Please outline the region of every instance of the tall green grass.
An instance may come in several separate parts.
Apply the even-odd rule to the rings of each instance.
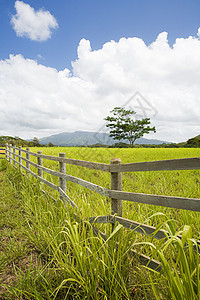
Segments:
[[[159,257],[160,262],[161,261],[163,269],[162,275],[167,283],[167,287],[169,295],[169,299],[177,299],[184,300],[189,299],[193,300],[200,299],[200,268],[199,247],[195,239],[193,239],[192,231],[191,226],[185,225],[182,231],[176,233],[168,238],[166,242],[159,247],[157,247],[153,244],[149,244]],[[161,297],[165,297],[165,293],[157,288],[152,279],[152,288],[156,299],[160,299]],[[178,237],[181,233],[182,238]]]
[[[108,199],[67,181],[67,192],[79,207],[78,212],[82,220],[74,219],[74,210],[67,205],[67,210],[56,193],[46,189],[57,199],[56,203],[49,197],[43,195],[40,188],[41,186],[36,180],[23,178],[18,172],[9,167],[9,174],[17,191],[21,194],[22,201],[26,214],[26,221],[29,227],[27,235],[40,254],[44,266],[38,270],[31,267],[25,275],[16,270],[20,280],[18,286],[10,292],[18,297],[23,296],[29,299],[88,299],[149,299],[154,297],[158,299],[199,299],[199,254],[194,248],[196,242],[194,238],[199,238],[199,213],[153,206],[124,202],[123,207],[124,217],[151,225],[161,227],[169,231],[170,235],[166,240],[156,241],[151,238],[124,229],[118,224],[111,233],[111,226],[103,224],[97,227],[108,234],[106,242],[99,236],[95,236],[88,222],[88,217],[101,215],[110,214],[110,203]],[[147,193],[199,198],[200,192],[199,170],[192,171],[146,172],[127,173],[123,174],[123,190]],[[117,150],[77,148],[43,148],[43,154],[56,155],[60,152],[66,152],[67,157],[108,163],[112,157],[120,157],[123,163],[199,156],[199,149],[123,149]],[[98,171],[67,165],[67,173],[109,188],[110,184],[109,174]],[[131,254],[132,248],[158,259],[162,264],[163,270],[161,274],[142,267]],[[57,171],[59,166],[55,162],[44,160],[44,165]],[[58,179],[46,174],[46,179],[58,184]],[[182,239],[177,238],[182,232]],[[35,152],[41,149],[30,149]]]
[[[24,216],[28,225],[26,234],[33,247],[40,253],[40,258],[43,266],[39,268],[31,265],[25,273],[16,268],[16,272],[19,281],[17,286],[9,289],[10,295],[17,298],[24,297],[27,299],[130,299],[134,296],[147,298],[151,293],[151,285],[150,280],[147,275],[147,271],[140,269],[137,259],[131,256],[131,249],[137,240],[138,243],[141,239],[131,231],[124,231],[121,225],[117,225],[111,233],[111,226],[107,230],[107,239],[105,240],[98,236],[94,235],[91,225],[86,221],[74,217],[75,212],[70,206],[66,208],[61,200],[54,201],[49,197],[43,195],[38,182],[34,179],[29,180],[18,173],[19,172],[8,165],[8,176],[12,181],[14,186],[21,196],[21,202],[25,212]]]

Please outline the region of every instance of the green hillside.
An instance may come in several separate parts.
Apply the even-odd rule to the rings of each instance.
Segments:
[[[37,147],[41,146],[38,139],[35,136],[34,139],[31,141],[27,141],[23,139],[18,137],[6,136],[0,136],[0,143],[1,145],[5,145],[6,143],[10,144],[15,145],[18,147],[20,146],[25,147],[32,147],[37,146]],[[53,146],[51,145],[53,144],[49,145],[47,146]],[[44,146],[43,144],[42,146]]]
[[[23,146],[27,144],[27,143],[29,143],[24,140],[18,137],[6,136],[0,136],[0,144],[1,144],[5,145],[6,143],[19,146]]]

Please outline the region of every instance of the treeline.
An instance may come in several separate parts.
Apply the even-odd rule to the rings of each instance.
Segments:
[[[189,139],[187,142],[177,143],[172,143],[154,144],[136,144],[132,147],[137,148],[200,148],[200,139],[196,138],[191,138],[193,139]],[[131,148],[131,145],[126,143],[121,142],[110,145],[106,145],[100,144],[100,143],[89,146],[89,147],[94,148],[104,147],[111,148]]]
[[[16,136],[17,137],[5,136],[0,136],[0,144],[5,145],[6,143],[14,145],[18,147],[20,146],[25,147],[55,147],[55,145],[50,142],[51,143],[45,144],[40,144],[39,140],[35,137],[31,141],[27,141]]]
[[[20,146],[25,147],[57,147],[57,146],[50,142],[47,144],[40,144],[38,138],[34,137],[33,140],[29,141],[24,140],[18,137],[4,136],[0,136],[0,144],[5,145],[6,143],[10,144],[15,145],[18,147]],[[200,139],[196,137],[190,139],[186,142],[178,143],[173,143],[153,144],[136,144],[135,143],[134,148],[200,148]],[[103,148],[131,148],[131,145],[123,142],[119,142],[112,145],[107,145],[98,143],[92,145],[86,146],[85,147],[98,148],[102,147]],[[85,146],[77,146],[78,147],[83,147]]]

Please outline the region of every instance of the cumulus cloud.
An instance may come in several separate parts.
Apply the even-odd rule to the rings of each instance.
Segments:
[[[71,77],[68,69],[59,72],[55,69],[40,65],[35,61],[27,59],[20,55],[14,56],[11,55],[9,59],[0,62],[0,95],[0,113],[1,127],[2,131],[9,133],[15,131],[17,135],[27,136],[39,131],[40,136],[46,134],[67,130],[71,131],[75,128],[82,128],[84,123],[87,129],[87,123],[92,122],[88,119],[83,103],[87,106],[88,98],[92,97],[93,92],[91,84],[75,77]]]
[[[27,59],[20,55],[12,56],[8,59],[0,61],[0,134],[12,134],[24,137],[43,136],[66,131],[85,130],[94,131],[99,129],[105,124],[103,120],[115,106],[125,106],[134,109],[139,116],[150,117],[153,125],[157,127],[157,133],[145,136],[170,141],[183,141],[200,133],[199,117],[200,113],[200,87],[199,83],[200,73],[200,41],[198,37],[178,38],[171,48],[168,43],[167,32],[159,33],[155,41],[150,45],[146,45],[142,39],[136,38],[122,38],[117,42],[111,41],[103,45],[102,49],[93,51],[88,40],[82,39],[77,49],[78,55],[77,60],[72,63],[73,68],[71,73],[68,69],[61,71],[43,66],[36,61]]]
[[[52,16],[50,12],[42,9],[38,11],[35,11],[30,5],[25,3],[22,1],[16,1],[15,4],[16,14],[12,16],[11,21],[12,26],[16,33],[18,37],[26,37],[34,41],[44,41],[50,38],[52,33],[52,29],[56,29],[58,26],[56,19]]]

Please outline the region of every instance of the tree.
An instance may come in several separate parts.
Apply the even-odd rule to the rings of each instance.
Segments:
[[[40,145],[39,141],[37,137],[35,137],[34,136],[33,141],[34,146],[39,147]]]
[[[187,141],[187,145],[191,147],[200,147],[200,139],[196,137],[195,137],[193,138],[192,138],[188,140]]]
[[[50,147],[55,147],[55,145],[53,143],[49,142],[47,146]]]
[[[151,131],[156,132],[156,131],[155,127],[151,127],[149,126],[150,122],[150,118],[146,118],[139,120],[134,120],[131,118],[136,112],[132,110],[126,110],[120,107],[116,107],[110,112],[114,114],[112,115],[114,116],[107,116],[104,120],[110,122],[105,126],[110,128],[110,137],[113,137],[114,140],[128,140],[132,148],[134,146],[135,140],[140,138],[141,137],[145,134],[147,134]]]

